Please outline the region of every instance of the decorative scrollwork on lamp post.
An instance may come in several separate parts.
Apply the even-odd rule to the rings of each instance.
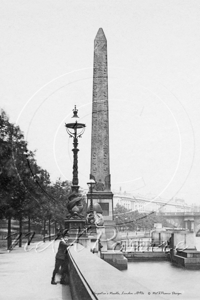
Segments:
[[[79,152],[78,145],[78,138],[82,137],[83,134],[85,130],[86,125],[82,123],[78,123],[76,120],[74,123],[69,123],[65,124],[66,129],[69,136],[73,138],[73,144],[74,148],[72,149],[73,153],[73,174],[72,185],[71,189],[73,193],[74,192],[78,193],[79,188],[78,171],[78,150]],[[79,118],[78,115],[78,111],[75,104],[75,106],[73,110],[73,114],[72,118]]]

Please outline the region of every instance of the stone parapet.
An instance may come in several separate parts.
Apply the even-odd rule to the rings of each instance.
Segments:
[[[69,272],[70,276],[70,287],[72,299],[81,300],[89,300],[93,299],[104,300],[113,300],[120,299],[118,300],[143,299],[163,299],[160,295],[153,295],[152,291],[143,286],[142,284],[138,283],[136,278],[130,278],[101,259],[96,254],[92,254],[89,250],[85,248],[80,245],[74,245],[69,251],[70,268]]]
[[[182,267],[188,269],[199,270],[200,268],[200,258],[187,258],[182,256],[176,255],[174,255],[173,262],[175,264],[180,267]]]
[[[164,261],[169,260],[169,256],[168,253],[164,252],[149,252],[151,251],[145,252],[141,252],[137,251],[139,252],[124,252],[123,254],[128,260],[129,261]]]

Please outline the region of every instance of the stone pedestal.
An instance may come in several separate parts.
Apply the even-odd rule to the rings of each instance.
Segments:
[[[97,235],[100,241],[102,247],[101,250],[102,251],[106,252],[108,248],[107,245],[107,240],[105,232],[105,226],[100,226],[102,227],[97,227]]]
[[[76,231],[77,233],[77,230],[82,231],[84,229],[86,221],[83,219],[77,219],[71,218],[69,219],[65,219],[65,229],[68,229],[70,234],[70,232],[72,232]]]
[[[87,229],[85,225],[86,225],[86,221],[82,219],[83,220],[77,219],[66,219],[65,222],[65,229],[68,229],[69,238],[69,242],[71,243],[76,242],[81,244],[85,247],[87,247]]]
[[[107,262],[111,265],[120,270],[126,270],[128,266],[128,261],[126,257],[119,251],[109,251],[105,252],[102,252],[101,254],[101,258]]]
[[[105,234],[105,227],[103,226],[98,226],[92,225],[92,229],[91,227],[88,231],[88,242],[87,246],[89,250],[90,249],[94,252],[98,252],[104,250],[102,251],[107,251],[107,242]],[[102,246],[100,250],[100,245]]]
[[[88,236],[94,236],[96,238],[97,233],[96,229],[96,225],[87,225],[88,227],[87,232]]]
[[[97,228],[96,226],[97,235],[101,237],[101,235],[102,237],[104,233],[105,235],[105,226],[98,226]]]
[[[187,269],[191,269],[198,270],[200,269],[200,252],[194,249],[190,249],[186,250],[178,250],[176,254],[174,255],[173,259],[173,263],[179,266],[183,267]]]
[[[112,221],[113,219],[113,193],[109,191],[94,191],[92,194],[93,203],[97,203],[101,206],[103,213],[104,214],[102,214],[105,221]],[[91,193],[88,193],[87,196],[88,207],[90,206],[91,200]]]

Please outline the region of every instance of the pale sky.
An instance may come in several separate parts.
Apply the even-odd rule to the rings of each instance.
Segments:
[[[108,44],[109,106],[110,136],[110,164],[112,189],[116,191],[122,190],[147,197],[160,197],[164,199],[179,198],[185,199],[189,203],[199,203],[200,195],[200,48],[200,1],[189,0],[185,1],[141,0],[136,1],[98,0],[71,1],[63,0],[28,0],[0,0],[0,107],[5,109],[11,121],[17,123],[24,133],[31,150],[37,149],[36,157],[39,164],[49,172],[53,181],[59,178],[72,180],[72,140],[67,135],[64,124],[71,121],[72,111],[75,103],[79,110],[80,121],[86,123],[86,130],[79,142],[79,184],[86,189],[86,183],[89,179],[90,167],[93,55],[94,38],[99,28],[103,28]]]

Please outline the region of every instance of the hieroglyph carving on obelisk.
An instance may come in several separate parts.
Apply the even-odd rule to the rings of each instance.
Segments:
[[[108,102],[108,81],[107,58],[107,41],[103,29],[99,28],[98,32],[94,41],[94,55],[93,78],[93,93],[92,116],[92,136],[91,159],[91,170],[90,177],[96,181],[96,185],[93,190],[100,191],[110,191],[110,178],[109,145],[109,125]]]

